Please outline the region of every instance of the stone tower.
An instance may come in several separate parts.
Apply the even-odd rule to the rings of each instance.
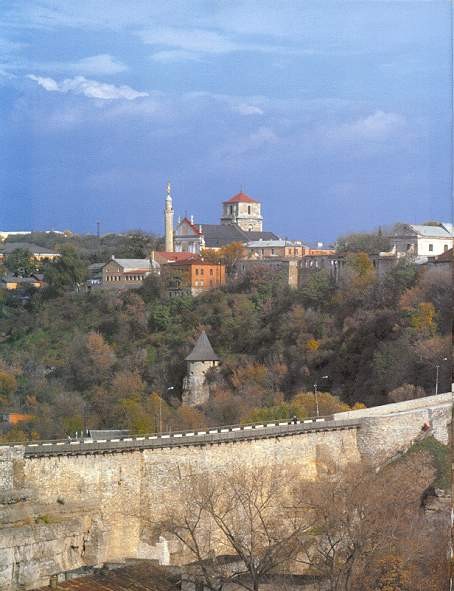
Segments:
[[[221,220],[221,224],[236,224],[244,231],[262,232],[263,218],[261,214],[261,203],[253,199],[241,191],[241,192],[232,197],[223,203],[223,214]]]
[[[219,366],[220,360],[214,351],[208,338],[204,330],[199,337],[191,353],[186,357],[187,367],[187,374],[183,381],[183,388],[182,401],[184,405],[191,406],[198,406],[209,400],[209,387],[206,381],[206,373],[210,368]]]
[[[165,217],[165,252],[173,252],[174,250],[173,220],[174,214],[173,206],[172,205],[171,188],[170,181],[167,184],[167,194],[165,202],[164,219]]]

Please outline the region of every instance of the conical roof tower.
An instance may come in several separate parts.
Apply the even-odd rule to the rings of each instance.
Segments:
[[[220,359],[214,351],[208,338],[204,330],[200,335],[191,353],[186,357],[186,361],[220,361]]]

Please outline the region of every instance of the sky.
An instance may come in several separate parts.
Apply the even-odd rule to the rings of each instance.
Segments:
[[[94,234],[98,220],[103,233],[133,229],[162,233],[166,183],[170,179],[176,215],[193,214],[197,223],[218,223],[222,202],[241,190],[261,202],[265,228],[285,237],[309,241],[328,241],[348,232],[368,230],[394,223],[451,219],[451,139],[452,97],[451,2],[447,0],[171,0],[37,0],[22,2],[0,0],[0,230],[61,229]]]

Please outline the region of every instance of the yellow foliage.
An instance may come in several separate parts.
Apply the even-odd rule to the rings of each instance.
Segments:
[[[329,415],[338,412],[342,412],[350,410],[349,405],[340,401],[338,397],[326,392],[318,392],[317,396],[320,415]],[[308,392],[301,392],[294,397],[291,402],[292,406],[298,409],[298,416],[316,416],[316,401],[314,393]]]
[[[320,342],[316,339],[310,339],[307,343],[307,349],[310,351],[316,351],[318,350],[320,346]]]
[[[434,334],[436,327],[435,320],[436,322],[436,312],[435,308],[433,304],[429,302],[423,302],[418,304],[417,308],[412,314],[410,320],[410,324],[416,331],[427,334]]]

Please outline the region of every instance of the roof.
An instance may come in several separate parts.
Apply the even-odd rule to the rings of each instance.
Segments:
[[[202,234],[201,233],[199,227],[199,225],[192,222],[186,217],[184,217],[181,221],[179,225],[181,225],[184,223],[188,224],[194,232],[198,235]]]
[[[258,203],[258,202],[241,191],[239,193],[231,197],[231,198],[224,202],[224,203],[228,204],[233,203]]]
[[[194,347],[191,353],[186,357],[186,361],[220,361],[220,359],[215,353],[207,336],[205,331],[203,331],[196,342]]]
[[[238,242],[243,243],[256,240],[274,240],[279,238],[272,232],[262,232],[244,231],[239,226],[232,224],[202,224],[202,230],[206,248],[216,248],[225,246],[234,242]]]
[[[206,247],[211,248],[221,247],[235,242],[239,242],[243,243],[245,240],[243,233],[239,227],[235,225],[217,224],[202,224],[202,230]]]
[[[152,265],[150,259],[146,258],[147,259],[119,259],[112,257],[112,259],[106,263],[107,264],[113,261],[117,263],[126,271],[136,271],[140,270],[141,271],[145,270],[149,271],[152,269]]]
[[[130,591],[134,590],[147,591],[170,591],[177,588],[176,583],[178,578],[173,567],[162,567],[155,564],[154,561],[149,560],[137,561],[132,564],[118,568],[111,568],[95,569],[99,572],[85,576],[81,576],[57,583],[56,591]],[[49,591],[49,586],[47,586],[35,591]]]
[[[56,255],[57,253],[51,249],[42,247],[32,243],[22,242],[9,242],[9,241],[2,244],[0,248],[0,252],[7,254],[9,254],[19,249],[30,251],[31,253],[35,254],[44,255],[42,254]]]
[[[34,275],[27,277],[22,277],[14,275],[6,275],[1,278],[2,283],[6,283],[29,284],[34,284],[38,283],[43,282],[43,279]]]
[[[450,249],[437,256],[433,257],[434,262],[453,262],[454,260],[454,253],[453,248]]]
[[[444,223],[445,224],[435,225],[413,224],[409,224],[406,226],[402,226],[397,229],[396,235],[405,235],[405,228],[409,229],[414,233],[420,236],[425,237],[437,238],[446,239],[452,237],[452,224]]]
[[[250,248],[254,248],[277,247],[287,247],[285,246],[294,247],[303,247],[303,244],[300,242],[294,242],[286,240],[260,240],[256,241],[249,241],[247,245]]]
[[[157,251],[152,252],[152,257],[160,264],[175,262],[180,262],[196,258],[194,257],[198,256],[193,253],[187,252],[177,252]]]
[[[198,266],[224,266],[219,262],[211,261],[203,259],[201,256],[195,255],[192,258],[181,261],[176,261],[163,264],[163,267],[166,266],[170,268],[172,267],[185,266],[197,265]]]

